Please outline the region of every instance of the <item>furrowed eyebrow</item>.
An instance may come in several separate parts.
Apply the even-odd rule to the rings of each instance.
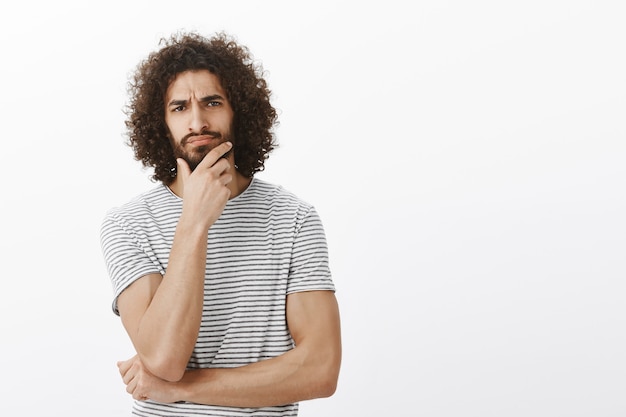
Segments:
[[[214,94],[216,95],[211,95],[203,97],[199,100],[204,103],[205,103],[218,100],[224,100],[224,98],[220,95]],[[187,105],[188,101],[189,100],[172,100],[168,103],[168,107],[175,106],[177,106],[175,107]]]
[[[168,107],[175,106],[182,106],[187,104],[187,100],[173,100],[168,103]]]
[[[222,100],[225,99],[221,96],[216,94],[215,95],[211,95],[204,97],[203,97],[199,100],[202,102],[209,102],[218,100]]]

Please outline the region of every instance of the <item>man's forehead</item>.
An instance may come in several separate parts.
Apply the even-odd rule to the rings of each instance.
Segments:
[[[199,98],[216,95],[224,95],[224,91],[218,77],[207,70],[201,70],[197,71],[188,71],[178,74],[170,84],[166,93],[166,98],[169,99],[173,98],[182,99],[193,97]]]

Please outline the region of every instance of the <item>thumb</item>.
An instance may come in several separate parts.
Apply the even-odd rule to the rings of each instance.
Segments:
[[[177,175],[181,176],[181,177],[183,184],[184,184],[190,175],[191,173],[189,166],[185,160],[181,158],[177,158],[176,163],[177,161]]]

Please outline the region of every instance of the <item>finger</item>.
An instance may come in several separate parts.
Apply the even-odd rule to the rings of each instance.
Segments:
[[[118,361],[117,364],[119,372],[122,377],[127,373],[129,368],[130,368],[130,361],[126,360],[128,361]]]
[[[233,177],[231,174],[225,174],[220,176],[220,182],[225,186],[229,184],[232,181]]]
[[[124,383],[124,384],[128,385],[131,381],[135,379],[135,376],[138,374],[135,372],[126,372],[123,376],[122,374],[122,379]]]
[[[222,156],[232,149],[232,142],[224,142],[217,146],[208,153],[203,159],[198,166],[198,167],[202,166],[206,168],[212,167],[217,161],[219,161]]]
[[[126,390],[129,394],[133,395],[136,390],[136,387],[137,383],[135,379],[133,379],[126,384]]]
[[[180,158],[178,158],[176,162],[177,162],[177,175],[180,176],[184,184],[191,173],[191,171],[188,164],[184,159]]]
[[[230,163],[225,159],[221,157],[218,161],[213,164],[209,169],[211,169],[215,174],[220,175],[221,175],[228,171],[230,167]]]
[[[126,388],[126,390],[130,395],[131,393],[132,398],[136,400],[140,400],[144,401],[148,399],[148,397],[143,393],[142,389],[138,380],[138,378],[133,378],[129,383]]]
[[[135,366],[136,361],[132,359],[118,362],[119,371],[121,376],[124,383],[127,384],[136,376],[138,372]]]

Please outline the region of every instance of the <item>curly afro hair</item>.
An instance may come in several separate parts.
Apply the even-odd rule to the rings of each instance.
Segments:
[[[176,162],[165,122],[165,95],[168,87],[178,74],[191,70],[207,70],[218,77],[234,112],[232,130],[237,146],[233,149],[238,172],[247,177],[252,177],[255,173],[264,169],[264,164],[271,151],[277,146],[272,128],[278,124],[276,111],[270,103],[271,92],[266,83],[261,65],[254,62],[248,48],[240,45],[225,33],[218,33],[209,39],[195,33],[178,33],[161,40],[162,49],[152,53],[138,65],[128,85],[130,100],[125,109],[128,144],[134,151],[135,158],[145,166],[154,168],[152,179],[170,185],[175,178]]]

